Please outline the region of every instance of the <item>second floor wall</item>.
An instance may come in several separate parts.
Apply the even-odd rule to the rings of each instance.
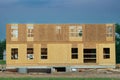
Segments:
[[[114,42],[115,40],[115,28],[114,24],[7,24],[6,28],[7,32],[6,30],[7,34],[6,32],[7,38],[7,43],[16,42],[27,42],[31,41],[36,42],[41,42],[45,41],[50,42],[48,41],[53,42],[86,42],[87,45],[87,42]]]

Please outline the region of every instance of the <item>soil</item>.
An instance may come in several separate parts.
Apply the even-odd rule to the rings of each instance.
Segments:
[[[73,77],[88,78],[120,78],[120,69],[79,69],[79,71],[75,72],[63,72],[49,73],[50,74],[46,73],[31,73],[21,74],[17,72],[4,71],[3,73],[1,70],[0,74],[0,77],[11,77],[15,78],[20,77]]]

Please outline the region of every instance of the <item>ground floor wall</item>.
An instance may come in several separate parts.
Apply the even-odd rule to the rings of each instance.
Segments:
[[[116,61],[115,56],[115,44],[111,43],[109,44],[96,44],[96,62],[94,63],[84,63],[84,51],[82,50],[86,49],[83,44],[77,44],[78,52],[78,58],[76,59],[71,59],[71,48],[73,47],[72,44],[47,44],[47,59],[41,59],[41,48],[42,48],[41,44],[33,44],[34,53],[33,51],[34,58],[32,60],[28,60],[27,57],[27,44],[7,44],[6,48],[7,60],[6,58],[7,63],[7,67],[46,67],[44,66],[48,67],[52,67],[56,66],[58,67],[62,66],[62,67],[66,66],[79,68],[81,67],[85,68],[85,65],[87,69],[89,67],[93,68],[97,68],[98,65],[98,69],[101,65],[101,69],[104,65],[105,66],[115,67],[115,62],[116,64],[115,59]],[[13,60],[12,58],[11,60],[11,49],[14,48],[18,48],[18,59]],[[106,59],[103,58],[104,54],[103,48],[109,48],[110,50],[110,58]]]

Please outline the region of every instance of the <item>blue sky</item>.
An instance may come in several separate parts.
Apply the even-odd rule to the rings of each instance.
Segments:
[[[120,0],[0,0],[0,39],[4,39],[6,34],[5,35],[6,31],[5,28],[7,23],[48,23],[69,23],[120,23]]]

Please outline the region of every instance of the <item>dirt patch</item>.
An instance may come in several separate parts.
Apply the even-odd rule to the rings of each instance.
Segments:
[[[32,73],[22,74],[15,72],[11,72],[7,71],[3,72],[0,72],[0,77],[16,77],[14,78],[19,77],[73,77],[88,78],[94,78],[92,77],[99,78],[120,78],[120,69],[80,69],[79,72],[62,72],[47,74],[49,73]]]

